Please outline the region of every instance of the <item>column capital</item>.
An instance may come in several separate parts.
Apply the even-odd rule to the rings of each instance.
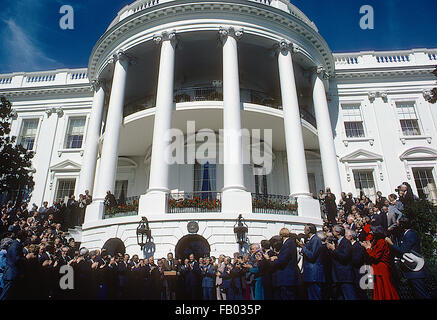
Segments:
[[[174,30],[170,30],[172,31],[164,31],[160,33],[156,34],[153,35],[153,40],[156,44],[160,44],[164,41],[170,41],[175,44],[177,43],[176,31]]]
[[[101,88],[105,89],[107,84],[106,80],[100,79],[95,79],[91,81],[91,85],[92,91],[98,91],[99,88]]]
[[[319,77],[323,80],[328,80],[330,76],[326,70],[326,68],[324,66],[320,65],[315,67],[315,75]]]
[[[124,50],[120,49],[118,51],[113,54],[111,58],[110,57],[108,63],[110,64],[114,64],[118,61],[126,61],[130,64],[134,64],[135,62],[135,58],[131,56],[124,52]]]
[[[298,53],[301,52],[301,48],[292,42],[285,39],[280,39],[277,44],[274,45],[274,49],[276,52],[277,53],[286,53],[290,52],[293,55]]]
[[[220,27],[218,33],[219,33],[219,37],[222,43],[226,40],[226,38],[230,36],[237,40],[241,39],[244,33],[244,30],[241,28],[236,28],[232,26],[228,27]]]

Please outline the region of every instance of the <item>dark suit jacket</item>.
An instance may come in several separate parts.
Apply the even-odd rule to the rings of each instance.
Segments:
[[[420,239],[416,231],[410,229],[405,232],[402,238],[400,246],[394,245],[389,248],[393,249],[396,255],[400,257],[404,254],[409,252],[414,251],[419,254],[421,254]],[[410,279],[419,279],[426,278],[427,274],[424,268],[421,271],[413,272],[406,269],[402,268],[405,278]]]
[[[7,251],[6,258],[6,265],[5,270],[3,276],[3,280],[10,281],[16,279],[20,272],[24,263],[25,259],[23,253],[23,246],[21,242],[17,240],[11,241],[11,243]]]
[[[334,251],[330,251],[330,255],[332,264],[332,279],[334,283],[352,283],[354,280],[352,265],[352,245],[349,240],[343,237],[337,247]]]
[[[199,267],[199,265],[197,261],[196,260],[193,264],[193,268],[188,267],[186,271],[185,278],[185,282],[186,288],[190,288],[199,287],[201,284],[200,279],[201,275],[201,271]]]
[[[355,282],[359,282],[362,276],[362,274],[360,274],[360,269],[365,263],[365,250],[357,240],[352,246],[352,265],[354,276],[354,278]]]
[[[303,278],[304,282],[317,282],[322,283],[326,281],[324,271],[324,267],[322,261],[321,250],[322,244],[320,238],[315,234],[305,245],[302,249],[302,253],[304,258],[303,265]]]
[[[297,265],[297,249],[295,241],[292,239],[287,239],[284,243],[279,252],[278,259],[274,261],[269,263],[272,269],[272,270],[276,270],[276,281],[278,287],[289,286],[295,286],[299,285],[299,280],[298,275],[299,273]]]
[[[210,264],[210,265],[202,267],[201,273],[202,275],[202,287],[204,287],[213,288],[215,284],[215,270],[214,266]]]

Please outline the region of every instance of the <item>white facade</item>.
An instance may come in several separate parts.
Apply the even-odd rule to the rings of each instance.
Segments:
[[[147,216],[152,232],[155,257],[166,256],[188,232],[187,222],[198,221],[198,234],[208,241],[211,255],[230,254],[238,250],[233,229],[238,215],[242,214],[249,228],[248,237],[251,243],[275,236],[284,225],[299,234],[306,222],[322,225],[318,203],[310,194],[329,186],[339,199],[341,190],[359,195],[360,190],[372,197],[377,190],[387,195],[403,181],[408,181],[417,193],[425,191],[416,181],[436,182],[437,176],[437,108],[427,102],[430,90],[436,86],[436,79],[431,73],[437,63],[437,48],[390,52],[365,52],[333,54],[313,23],[300,11],[286,0],[260,1],[235,0],[205,1],[199,0],[157,1],[141,0],[123,8],[91,52],[88,69],[64,70],[0,75],[0,94],[11,101],[16,114],[12,124],[12,133],[34,150],[36,154],[33,162],[35,186],[30,202],[39,205],[45,200],[50,202],[71,191],[77,196],[86,189],[90,189],[95,201],[88,207],[83,227],[70,233],[90,249],[101,248],[108,239],[119,238],[125,243],[127,253],[139,253],[135,231],[142,216]],[[216,212],[198,212],[168,213],[168,196],[196,191],[196,166],[192,164],[167,165],[165,161],[167,143],[164,137],[169,128],[178,128],[188,135],[187,121],[195,121],[196,131],[206,128],[216,131],[224,129],[225,138],[218,146],[225,158],[242,159],[242,137],[235,133],[242,129],[272,129],[272,173],[257,179],[253,173],[254,163],[244,164],[220,163],[216,165],[212,191],[220,195],[221,209]],[[107,190],[116,191],[127,187],[125,196],[139,198],[138,215],[112,218],[104,217],[103,200]],[[274,214],[267,210],[255,210],[252,206],[253,193],[266,187],[265,194],[296,197],[298,205],[297,214]]]

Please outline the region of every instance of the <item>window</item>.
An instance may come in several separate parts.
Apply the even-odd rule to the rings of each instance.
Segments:
[[[208,162],[201,164],[196,162],[194,166],[194,192],[201,192],[199,196],[203,199],[208,199],[213,200],[216,196],[215,192],[216,190],[216,164],[212,164]]]
[[[429,192],[428,184],[434,184],[435,186],[435,183],[433,175],[433,168],[414,168],[412,169],[415,181],[415,182],[419,197],[423,199],[426,199]]]
[[[357,194],[358,195],[362,196],[363,194],[373,200],[376,198],[376,193],[373,175],[373,170],[355,170],[353,171],[354,175],[355,186]]]
[[[267,182],[267,177],[264,173],[263,175],[255,175],[255,193],[258,194],[268,195]],[[262,171],[263,167],[255,164],[254,166],[257,170],[258,171]]]
[[[419,125],[418,118],[416,114],[414,102],[404,102],[398,103],[396,105],[397,112],[402,130],[404,136],[414,136],[421,135]]]
[[[64,148],[67,149],[79,149],[82,147],[84,131],[85,123],[85,117],[81,117],[79,118],[70,118],[69,121],[67,133],[65,141],[65,145]]]
[[[74,179],[59,179],[57,183],[56,199],[65,199],[65,197],[70,197],[70,195],[74,194],[76,180]]]
[[[347,138],[360,138],[365,137],[363,122],[361,114],[360,105],[342,105],[342,111],[345,129]]]
[[[115,184],[115,186],[114,195],[117,200],[119,204],[125,204],[126,202],[127,193],[128,185],[128,180],[117,180]]]
[[[39,120],[37,119],[24,119],[22,123],[22,127],[20,135],[20,143],[25,149],[29,150],[33,150],[35,142],[37,130],[39,122]]]

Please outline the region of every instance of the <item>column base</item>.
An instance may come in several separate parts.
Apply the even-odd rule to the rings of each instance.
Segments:
[[[222,192],[222,213],[248,214],[252,214],[252,198],[251,193],[243,190],[235,189],[228,189]]]
[[[84,223],[85,224],[92,222],[95,222],[103,219],[104,211],[104,200],[98,200],[94,199],[91,204],[89,204],[86,208]]]
[[[321,219],[321,214],[319,201],[315,199],[306,197],[300,197],[297,199],[298,207],[298,216],[300,217],[304,217],[317,219]]]
[[[140,196],[138,215],[156,215],[163,214],[167,213],[168,206],[167,201],[167,192],[159,190],[151,190],[145,194]]]

